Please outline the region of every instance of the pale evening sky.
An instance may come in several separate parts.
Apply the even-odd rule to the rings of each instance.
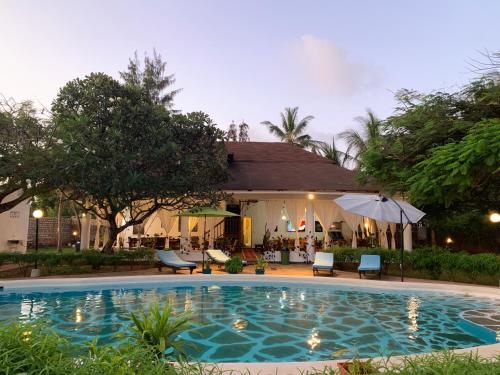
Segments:
[[[357,126],[353,118],[362,114],[370,107],[380,118],[390,115],[394,107],[393,92],[403,87],[423,91],[437,89],[454,90],[475,76],[468,71],[469,58],[480,58],[479,51],[500,49],[497,38],[500,34],[500,1],[366,1],[240,1],[234,0],[138,1],[102,1],[0,0],[0,93],[17,100],[30,99],[49,107],[59,88],[71,79],[99,71],[118,77],[118,71],[126,68],[129,57],[137,50],[140,55],[155,48],[167,61],[168,72],[176,74],[177,88],[184,89],[177,97],[175,107],[184,111],[202,110],[208,113],[221,128],[226,130],[231,120],[248,122],[252,140],[274,140],[260,123],[264,120],[278,121],[280,112],[286,106],[300,106],[300,116],[315,115],[309,133],[318,139],[325,140],[349,127]]]

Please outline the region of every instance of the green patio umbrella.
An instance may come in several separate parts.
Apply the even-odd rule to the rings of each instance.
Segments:
[[[240,216],[240,215],[227,211],[221,209],[216,207],[194,207],[181,213],[177,216],[192,217],[204,217],[203,238],[202,253],[203,264],[205,260],[205,244],[206,222],[206,217],[231,217]]]

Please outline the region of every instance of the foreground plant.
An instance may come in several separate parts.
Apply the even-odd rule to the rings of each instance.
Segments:
[[[177,360],[182,360],[187,358],[185,350],[187,342],[179,337],[181,334],[190,327],[190,315],[188,312],[173,316],[173,311],[171,305],[166,303],[161,311],[158,303],[153,303],[150,307],[149,312],[143,311],[138,316],[132,312],[131,319],[134,325],[130,329],[135,335],[134,337],[139,344],[151,348],[155,354],[159,359],[168,358],[174,358]]]

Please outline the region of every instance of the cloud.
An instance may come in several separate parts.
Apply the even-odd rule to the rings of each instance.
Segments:
[[[352,95],[364,89],[376,86],[379,81],[379,74],[371,67],[362,63],[351,61],[344,50],[331,41],[319,38],[312,35],[303,35],[293,48],[294,56],[300,65],[301,71],[308,80],[321,89],[332,93]]]

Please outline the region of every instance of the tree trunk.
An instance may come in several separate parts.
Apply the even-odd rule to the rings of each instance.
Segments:
[[[57,209],[57,251],[62,253],[62,212],[63,196],[62,192],[58,192],[59,197]]]
[[[116,226],[116,223],[114,217],[111,219],[108,218],[109,228],[109,237],[107,241],[104,245],[102,251],[102,252],[107,253],[112,253],[113,251],[113,245],[117,239],[118,234],[123,230],[123,228],[121,229]]]
[[[74,202],[72,200],[71,202],[71,206],[77,220],[78,228],[78,237],[81,242],[82,226],[81,220],[79,216],[78,211]]]
[[[431,245],[432,247],[436,247],[436,235],[435,230],[433,227],[431,230]]]

